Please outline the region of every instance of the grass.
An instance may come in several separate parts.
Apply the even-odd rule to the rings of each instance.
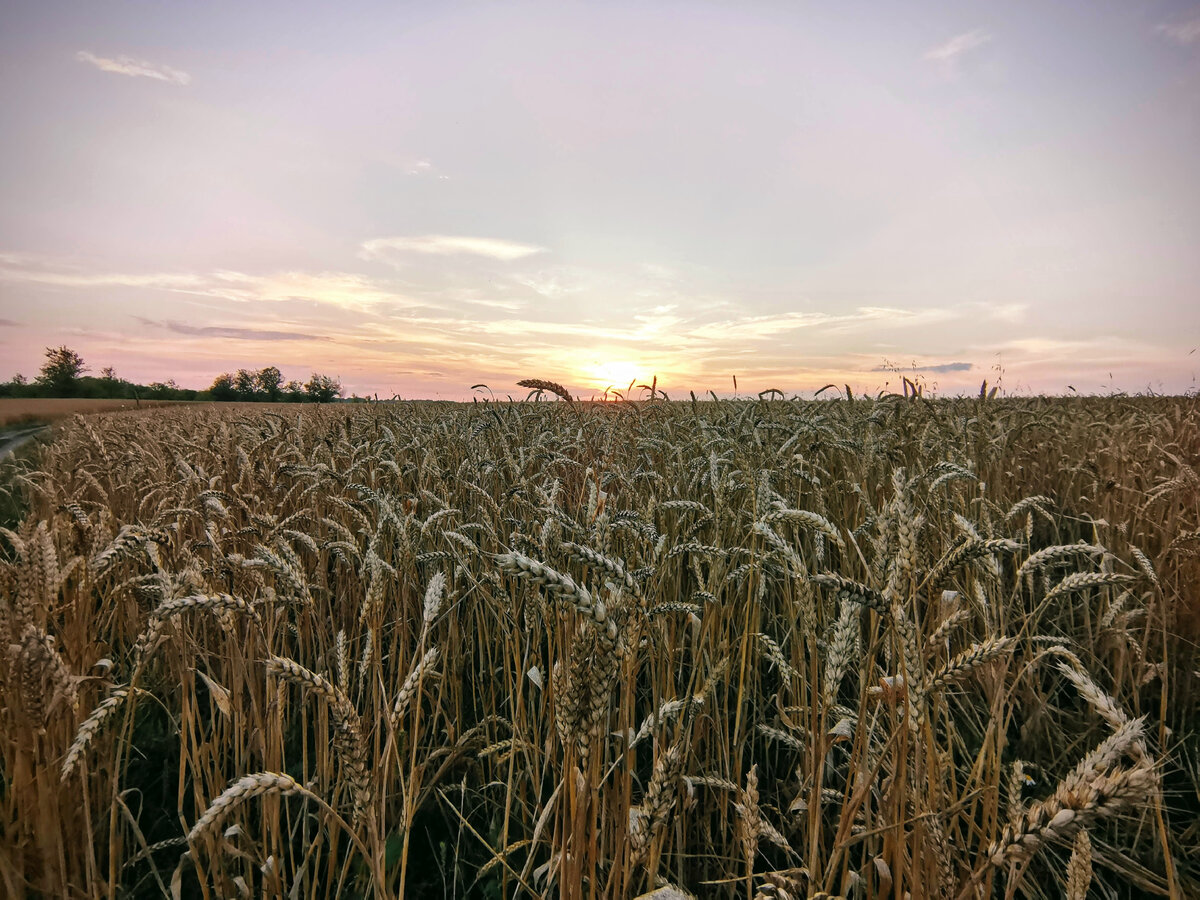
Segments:
[[[393,404],[327,408],[192,408],[74,419],[15,476],[29,512],[3,539],[11,559],[0,568],[0,768],[0,894],[105,897],[181,895],[630,897],[667,882],[705,896],[1085,896],[1195,895],[1200,892],[1196,552],[1200,544],[1199,411],[1196,398],[948,401],[888,397],[832,402]]]

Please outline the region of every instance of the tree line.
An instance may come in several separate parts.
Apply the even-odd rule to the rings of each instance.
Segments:
[[[45,360],[38,375],[32,381],[18,373],[6,382],[0,382],[0,396],[13,398],[66,397],[78,398],[196,400],[258,402],[331,402],[341,398],[343,391],[339,379],[314,372],[306,382],[295,380],[285,381],[281,370],[272,365],[258,370],[239,369],[233,373],[220,373],[206,391],[180,387],[173,379],[146,385],[138,384],[119,377],[112,366],[101,368],[99,376],[87,375],[88,367],[78,353],[65,346],[46,348]]]

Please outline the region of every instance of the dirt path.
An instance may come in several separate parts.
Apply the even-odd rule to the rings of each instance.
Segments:
[[[38,425],[0,433],[0,462],[23,445],[49,426]]]

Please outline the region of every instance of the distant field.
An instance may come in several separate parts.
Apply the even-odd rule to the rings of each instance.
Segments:
[[[136,410],[167,406],[183,406],[236,412],[295,411],[313,407],[312,403],[262,402],[228,402],[161,400],[141,400],[140,404],[136,401],[124,399],[78,399],[68,398],[12,399],[0,398],[0,428],[23,423],[48,422],[78,414],[86,414]]]
[[[15,399],[0,399],[0,427],[26,422],[51,421],[79,413],[96,413],[159,406],[177,405],[178,401],[142,400],[139,406],[135,401],[125,400],[59,398],[19,398]]]

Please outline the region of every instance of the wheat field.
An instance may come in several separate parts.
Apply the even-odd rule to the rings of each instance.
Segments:
[[[77,398],[0,398],[0,427],[32,423],[48,422],[82,414],[96,413],[168,406],[173,405],[174,401]]]
[[[1200,896],[1200,725],[1196,641],[1200,631],[1200,400],[1188,398],[926,400],[890,397],[831,401],[400,403],[280,410],[193,408],[75,417],[6,480],[28,510],[0,539],[0,894],[13,897],[635,897],[667,885],[705,898]]]

